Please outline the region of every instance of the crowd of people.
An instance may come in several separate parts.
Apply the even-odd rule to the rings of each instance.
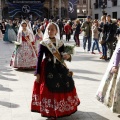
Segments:
[[[76,47],[80,47],[80,41],[79,37],[82,32],[83,34],[83,50],[86,51],[87,51],[92,54],[95,54],[94,50],[97,49],[99,53],[99,54],[103,55],[100,58],[100,59],[109,60],[111,57],[115,48],[117,41],[116,35],[118,34],[119,30],[119,26],[120,20],[112,19],[110,15],[103,15],[100,20],[94,19],[96,20],[92,20],[90,16],[86,16],[88,17],[84,20],[86,21],[80,21],[79,19],[73,20],[75,21],[68,20],[64,20],[62,21],[59,19],[55,21],[54,22],[59,26],[60,34],[60,39],[62,40],[64,34],[66,37],[66,41],[69,42],[71,38],[71,35],[75,36],[73,37],[75,42]],[[18,34],[21,21],[19,20],[4,20],[0,22],[0,38],[6,41],[12,42],[17,40],[17,36]],[[43,35],[48,24],[49,23],[53,22],[52,21],[51,19],[47,20],[45,17],[44,21],[37,20],[35,21],[29,21],[27,18],[26,20],[29,29],[32,33],[35,38],[34,41],[37,42],[38,36],[39,36],[42,41],[42,39]],[[88,41],[88,47],[86,50],[86,44]],[[99,42],[101,45],[102,49],[100,50]],[[38,50],[37,44],[38,43],[35,43],[37,48]],[[3,36],[2,34],[4,34],[4,38]]]
[[[84,22],[77,19],[73,21],[69,20],[65,21],[61,21],[59,18],[57,21],[47,20],[46,17],[42,23],[40,20],[35,21],[31,21],[27,19],[21,20],[23,21],[17,20],[4,20],[0,22],[0,38],[6,42],[15,43],[15,49],[13,52],[10,63],[10,66],[20,69],[36,69],[35,74],[36,78],[34,83],[33,90],[31,106],[31,111],[41,113],[42,116],[50,118],[52,120],[56,120],[56,118],[61,117],[68,116],[72,114],[77,111],[77,107],[80,103],[76,90],[73,78],[73,73],[69,70],[64,61],[71,61],[71,54],[65,51],[65,47],[63,41],[63,35],[65,34],[67,43],[71,40],[71,35],[75,36],[74,37],[76,47],[80,47],[80,40],[79,38],[81,33],[83,33],[83,50],[88,52],[92,54],[95,54],[94,50],[97,49],[100,55],[103,55],[99,58],[106,60],[104,61],[111,59],[110,64],[107,70],[96,95],[98,100],[105,103],[107,106],[112,107],[114,113],[115,112],[120,113],[120,98],[119,94],[120,90],[119,74],[120,50],[120,44],[116,45],[119,38],[120,30],[119,25],[120,27],[120,19],[116,20],[117,19],[111,19],[111,15],[103,15],[100,20],[93,20],[88,15]],[[99,43],[100,43],[102,47],[102,51],[100,50]],[[88,46],[86,49],[86,44],[88,41]],[[93,44],[91,43],[93,39]],[[92,45],[92,50],[90,49]],[[107,54],[109,50],[109,55]]]

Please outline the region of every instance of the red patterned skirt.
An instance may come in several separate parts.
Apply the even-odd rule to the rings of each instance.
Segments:
[[[17,45],[12,55],[11,61],[10,62],[10,66],[14,67],[15,68],[23,69],[36,68],[36,66],[37,56],[33,47],[32,48],[32,43],[31,45],[26,41],[22,41],[22,45],[18,46]]]
[[[44,117],[55,117],[55,118],[68,116],[72,114],[77,111],[77,107],[80,103],[80,101],[77,95],[75,87],[72,91],[64,93],[60,93],[50,92],[47,87],[45,83],[45,61],[43,61],[41,66],[42,70],[41,68],[40,81],[40,83],[34,82],[33,92],[32,96],[31,109],[32,112],[35,112],[42,113],[40,114]]]

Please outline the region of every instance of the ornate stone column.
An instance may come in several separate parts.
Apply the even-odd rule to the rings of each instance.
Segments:
[[[87,7],[88,11],[88,15],[90,15],[90,0],[88,0],[88,9]]]
[[[54,0],[52,0],[52,16],[54,16]]]
[[[59,19],[61,19],[61,0],[59,0]]]

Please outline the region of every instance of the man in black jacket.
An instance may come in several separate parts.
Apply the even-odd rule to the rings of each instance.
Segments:
[[[59,19],[57,21],[57,25],[59,26],[60,34],[60,39],[62,39],[63,35],[64,26],[62,21]]]
[[[109,58],[111,58],[113,53],[113,43],[115,42],[116,38],[117,25],[117,21],[115,20],[111,20],[111,15],[107,15],[106,20],[107,18],[106,26],[105,24],[106,28],[105,30],[106,36],[106,42],[108,46],[109,54]]]

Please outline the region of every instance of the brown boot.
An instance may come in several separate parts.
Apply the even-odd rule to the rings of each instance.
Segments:
[[[104,60],[108,60],[106,55],[105,57],[104,55]]]
[[[100,59],[104,59],[104,56],[103,56],[101,57],[100,58]]]

